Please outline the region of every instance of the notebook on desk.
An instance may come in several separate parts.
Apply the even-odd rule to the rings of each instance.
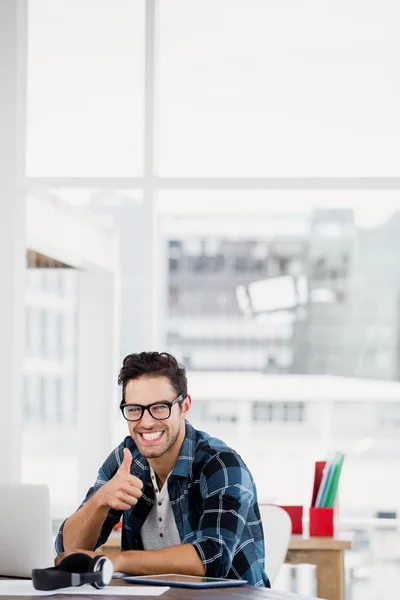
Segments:
[[[0,576],[31,577],[32,568],[44,568],[52,566],[54,562],[54,556],[50,507],[50,496],[47,485],[26,484],[0,484]]]

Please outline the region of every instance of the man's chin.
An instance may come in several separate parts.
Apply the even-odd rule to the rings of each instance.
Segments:
[[[162,447],[153,447],[141,444],[139,445],[141,446],[138,445],[139,450],[142,455],[143,456],[148,459],[148,458],[152,458],[153,459],[158,458],[164,455],[168,448],[164,446]]]

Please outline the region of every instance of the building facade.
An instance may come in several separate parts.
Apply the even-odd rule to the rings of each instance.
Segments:
[[[192,370],[238,370],[277,373],[325,374],[392,380],[398,380],[398,341],[399,335],[398,304],[400,279],[397,275],[398,267],[394,258],[399,238],[395,220],[374,230],[363,230],[356,226],[352,210],[321,210],[289,220],[275,215],[272,220],[262,215],[246,228],[220,225],[221,234],[210,233],[209,221],[198,219],[187,233],[188,227],[178,219],[169,221],[164,242],[168,258],[168,304],[166,310],[166,346]],[[264,313],[254,313],[248,291],[253,284],[260,285],[289,277],[306,279],[305,302],[288,308],[284,297],[267,284],[258,305],[267,305]],[[276,296],[276,308],[270,309],[273,292]],[[283,309],[277,308],[281,300]]]
[[[305,315],[299,315],[297,301],[289,299],[290,289],[284,291],[280,299],[280,290],[276,290],[273,311],[269,315],[254,308],[273,298],[271,293],[261,291],[255,299],[254,284],[283,280],[296,282],[298,277],[305,273],[308,244],[307,236],[308,224],[306,220],[289,220],[274,218],[273,226],[263,217],[259,217],[265,227],[256,232],[253,221],[247,225],[221,223],[219,235],[208,233],[208,222],[203,220],[196,223],[197,234],[184,234],[185,228],[178,218],[168,224],[165,244],[168,252],[168,296],[166,342],[168,348],[182,360],[187,367],[193,370],[252,371],[292,373],[295,362],[294,353],[297,322]],[[277,222],[279,226],[279,233],[275,232]]]

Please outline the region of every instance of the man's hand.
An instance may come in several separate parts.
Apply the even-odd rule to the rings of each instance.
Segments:
[[[137,503],[138,499],[141,497],[143,484],[141,480],[131,474],[130,469],[132,461],[132,455],[128,449],[124,447],[124,458],[118,470],[112,478],[97,491],[97,498],[101,505],[120,511],[127,510]]]
[[[98,545],[102,529],[110,508],[119,511],[127,510],[136,504],[142,493],[143,483],[136,477],[130,474],[132,455],[126,447],[123,453],[123,461],[113,477],[103,485],[70,517],[65,522],[62,537],[64,550],[70,552],[75,548],[80,548],[90,551]]]

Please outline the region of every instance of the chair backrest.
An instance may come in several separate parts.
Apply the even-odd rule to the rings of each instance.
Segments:
[[[270,504],[259,505],[264,533],[265,553],[265,569],[272,585],[275,578],[281,566],[285,560],[291,536],[291,521],[287,512],[278,506]]]

